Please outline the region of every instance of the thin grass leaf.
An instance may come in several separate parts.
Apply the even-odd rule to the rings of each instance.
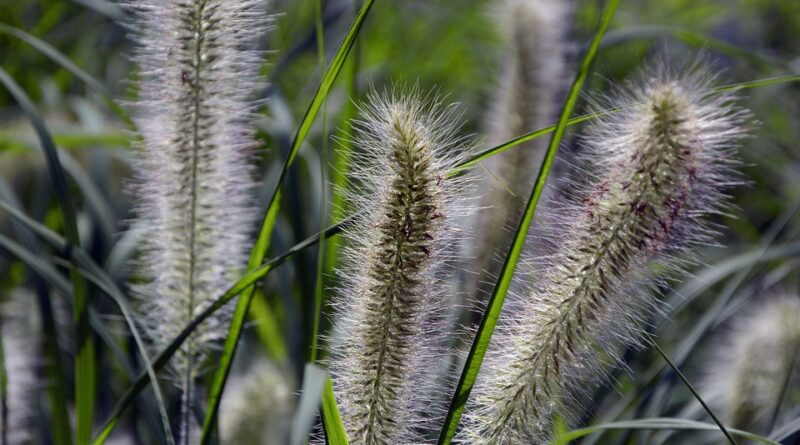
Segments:
[[[577,75],[570,89],[565,103],[562,109],[533,189],[505,259],[497,281],[471,347],[438,440],[439,445],[449,445],[453,438],[470,393],[475,382],[503,305],[508,290],[539,200],[543,192],[545,184],[572,113],[578,100],[584,82],[587,77],[603,36],[613,17],[621,0],[610,0],[604,10],[592,41],[585,54]]]
[[[653,339],[652,343],[655,348],[662,357],[679,377],[695,398],[718,426],[720,430],[726,437],[731,444],[737,445],[737,443],[728,430],[700,396],[684,375],[657,343]]]
[[[96,369],[94,345],[88,320],[89,295],[86,283],[74,267],[70,270],[74,291],[73,316],[76,332],[75,383],[76,425],[76,440],[79,445],[90,441],[93,418],[96,383]],[[51,179],[63,217],[66,238],[73,246],[80,246],[74,207],[70,197],[64,173],[58,158],[57,151],[47,128],[30,99],[11,77],[0,67],[0,83],[4,84],[28,117],[35,128],[45,155]],[[70,439],[61,437],[65,432],[58,431],[58,443],[70,443]]]
[[[332,381],[330,377],[326,379],[322,397],[322,416],[323,426],[325,431],[326,441],[328,445],[350,445],[347,436],[334,394]]]
[[[111,93],[104,85],[73,63],[70,59],[48,43],[20,29],[1,23],[0,24],[0,33],[8,34],[21,40],[35,49],[72,74],[91,89],[103,96],[106,103],[123,121],[129,128],[133,129],[134,125],[130,117],[123,107],[115,102]],[[91,0],[85,0],[88,4]]]
[[[261,264],[267,253],[281,201],[281,186],[320,109],[325,101],[352,47],[375,0],[365,0],[365,1],[343,41],[332,60],[300,124],[282,168],[261,224],[257,240],[252,250],[247,269],[251,270]],[[220,359],[218,369],[214,376],[209,392],[207,404],[207,412],[203,425],[203,430],[200,443],[205,445],[209,443],[211,430],[216,418],[222,394],[238,344],[244,324],[254,293],[254,287],[246,291],[237,302]]]
[[[719,431],[718,425],[690,420],[671,418],[649,418],[647,419],[641,419],[601,424],[571,431],[556,438],[551,443],[565,444],[597,432],[608,430],[668,430],[691,431]],[[730,433],[752,441],[770,445],[780,445],[779,443],[764,437],[744,431],[735,429],[729,429]]]
[[[323,106],[322,144],[320,150],[320,189],[319,228],[320,238],[318,244],[314,296],[314,300],[310,351],[308,361],[313,364],[317,362],[318,350],[318,340],[323,300],[323,279],[326,251],[326,245],[324,237],[324,229],[327,225],[328,212],[327,207],[328,194],[327,187],[328,126],[328,111],[327,102]],[[325,69],[326,64],[323,14],[323,7],[322,0],[317,0],[315,11],[315,28],[317,36],[318,56],[321,74]]]

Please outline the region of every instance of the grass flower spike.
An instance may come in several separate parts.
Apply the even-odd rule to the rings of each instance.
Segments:
[[[476,387],[464,437],[466,443],[495,444],[541,443],[547,437],[554,414],[568,417],[590,383],[599,373],[600,355],[614,357],[621,347],[642,341],[638,323],[658,310],[658,301],[647,268],[655,263],[675,267],[674,256],[711,235],[699,217],[720,211],[725,202],[724,189],[732,184],[732,150],[745,131],[742,125],[748,114],[733,107],[731,95],[712,95],[698,75],[679,78],[667,72],[658,72],[641,85],[631,85],[608,104],[622,111],[593,123],[586,141],[583,171],[598,174],[584,182],[585,188],[563,204],[544,232],[561,247],[536,270],[529,291],[509,301]]]
[[[715,353],[715,359],[710,366],[705,385],[709,399],[715,405],[727,416],[727,421],[732,427],[768,435],[772,426],[781,424],[781,413],[790,414],[800,395],[800,299],[796,296],[785,296],[772,299],[737,321],[726,340]]]
[[[224,394],[220,411],[220,427],[221,443],[260,445],[258,444],[285,443],[289,440],[289,427],[294,411],[294,398],[290,388],[293,387],[291,380],[280,367],[265,359],[261,359],[252,365],[245,375],[234,377],[230,383],[230,389]]]
[[[330,366],[346,429],[352,444],[375,444],[419,443],[415,433],[421,422],[430,415],[424,382],[434,371],[437,361],[437,346],[444,344],[443,312],[446,308],[443,281],[439,275],[448,268],[460,231],[453,225],[466,208],[459,199],[466,180],[448,178],[447,173],[465,151],[462,140],[455,136],[457,128],[452,122],[452,108],[443,110],[431,100],[408,96],[381,98],[373,94],[357,127],[356,145],[361,150],[356,157],[348,196],[353,208],[360,209],[359,218],[345,230],[348,247],[344,253],[343,288],[339,289],[338,321]]]
[[[2,390],[6,404],[0,404],[0,441],[4,443],[17,444],[34,443],[35,437],[33,433],[34,429],[37,394],[39,394],[44,383],[38,380],[39,344],[41,337],[35,317],[35,298],[26,289],[11,290],[10,298],[3,303],[0,318],[0,338],[2,342],[1,355],[5,381]]]
[[[248,48],[266,23],[262,2],[251,0],[143,0],[129,5],[138,18],[136,60],[141,68],[140,98],[136,108],[136,123],[142,138],[136,165],[137,181],[132,191],[137,201],[138,219],[147,232],[139,265],[147,283],[134,287],[141,302],[140,319],[158,350],[174,338],[187,323],[215,297],[221,295],[244,264],[252,218],[251,205],[250,151],[254,146],[249,121],[254,104],[248,99],[257,83],[260,54]],[[186,342],[171,364],[183,389],[181,443],[187,443],[194,380],[210,346],[224,334],[227,318],[224,310],[211,318]]]
[[[487,129],[489,145],[494,146],[548,125],[556,120],[561,95],[567,88],[570,77],[567,71],[566,57],[568,42],[567,33],[572,0],[499,0],[495,14],[497,27],[503,31],[507,48],[499,81],[489,111]],[[488,172],[485,176],[481,207],[488,208],[477,215],[474,231],[478,237],[471,254],[476,259],[474,269],[480,273],[467,283],[468,288],[478,290],[491,290],[477,285],[480,281],[499,272],[500,263],[495,256],[510,244],[513,233],[508,229],[516,224],[543,158],[547,145],[545,138],[540,138],[493,157],[483,163]]]

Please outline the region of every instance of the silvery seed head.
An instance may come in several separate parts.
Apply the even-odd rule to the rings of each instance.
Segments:
[[[462,437],[465,443],[492,444],[541,443],[547,438],[555,414],[570,418],[601,373],[598,365],[601,355],[615,359],[621,347],[641,342],[640,321],[658,312],[659,304],[648,269],[654,265],[677,266],[674,256],[709,238],[710,233],[701,217],[721,211],[725,204],[724,190],[732,183],[733,148],[745,132],[743,124],[747,114],[734,108],[729,94],[712,94],[700,75],[678,76],[661,69],[639,84],[630,84],[609,100],[609,107],[619,107],[622,111],[592,123],[584,145],[582,172],[589,175],[582,190],[557,205],[556,218],[541,229],[560,249],[539,263],[528,281],[529,290],[509,299],[477,384]]]
[[[289,431],[294,410],[295,397],[292,393],[293,383],[285,371],[272,362],[263,359],[252,365],[244,375],[232,377],[223,395],[220,407],[220,435],[222,443],[260,445],[266,445],[276,443],[287,443],[289,436]]]
[[[456,134],[458,127],[453,123],[452,108],[443,109],[433,98],[423,99],[412,93],[381,97],[372,94],[356,126],[355,153],[347,198],[359,217],[345,231],[347,246],[343,253],[342,287],[338,291],[336,323],[330,367],[342,416],[352,444],[418,443],[418,430],[436,414],[431,413],[429,399],[433,393],[426,385],[437,366],[445,329],[442,325],[445,302],[443,274],[450,271],[454,245],[462,233],[454,224],[466,209],[461,201],[464,178],[448,178],[447,173],[459,160],[465,149],[464,143]]]
[[[731,427],[762,434],[769,434],[771,424],[780,425],[783,417],[795,408],[800,397],[800,297],[793,295],[771,298],[738,319],[722,341],[715,349],[704,384],[704,393],[710,404],[722,413]]]
[[[37,396],[41,392],[43,383],[37,378],[40,361],[39,351],[42,339],[40,323],[36,316],[38,312],[35,308],[35,298],[28,290],[20,288],[12,291],[0,310],[0,325],[2,344],[2,362],[5,373],[5,406],[0,405],[0,434],[12,444],[34,444],[35,415]]]
[[[267,23],[263,2],[255,0],[143,0],[128,4],[136,17],[136,61],[140,69],[139,99],[135,107],[135,121],[141,137],[135,165],[136,181],[131,190],[136,202],[137,222],[145,233],[139,264],[145,283],[133,286],[139,301],[139,317],[158,351],[169,342],[201,311],[228,288],[245,262],[253,214],[251,202],[252,183],[250,158],[254,143],[250,122],[255,103],[249,98],[257,84],[261,55],[250,48]],[[184,406],[190,405],[192,383],[211,345],[223,336],[229,313],[224,310],[216,313],[200,326],[177,353],[171,364],[184,389]]]

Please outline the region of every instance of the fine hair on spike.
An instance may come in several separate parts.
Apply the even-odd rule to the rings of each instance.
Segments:
[[[664,67],[646,73],[644,82],[631,82],[612,94],[604,108],[620,108],[618,113],[601,118],[590,125],[577,170],[593,175],[568,197],[555,204],[552,220],[532,229],[560,246],[556,252],[536,262],[531,275],[524,278],[525,291],[510,295],[468,406],[465,425],[460,434],[463,443],[478,444],[544,443],[549,437],[555,415],[574,420],[591,388],[603,379],[601,360],[619,361],[620,348],[643,343],[640,326],[644,318],[659,312],[659,300],[650,268],[656,264],[674,269],[681,267],[677,258],[699,243],[707,242],[713,233],[702,221],[702,216],[723,211],[726,203],[725,189],[736,183],[734,152],[739,140],[745,135],[748,113],[735,107],[730,93],[712,94],[708,79],[694,67],[681,76]]]
[[[486,121],[488,145],[494,146],[551,124],[557,119],[561,97],[569,86],[570,77],[567,72],[568,32],[573,0],[497,0],[491,3],[494,21],[504,37],[505,53],[498,83],[492,95]],[[468,274],[462,285],[470,297],[476,300],[491,292],[492,278],[499,273],[502,264],[497,255],[503,253],[514,235],[511,229],[517,224],[547,148],[547,138],[538,138],[494,156],[482,163],[481,193],[480,211],[474,216],[471,231],[476,234],[476,241],[469,246],[468,256],[474,258],[473,274]]]
[[[466,142],[458,136],[453,107],[443,107],[435,96],[420,97],[414,89],[381,95],[373,92],[362,109],[360,120],[355,123],[355,151],[346,197],[358,217],[345,229],[346,246],[342,253],[341,285],[337,293],[334,333],[331,343],[330,368],[345,428],[353,444],[392,444],[421,443],[420,431],[443,413],[432,413],[431,405],[441,388],[429,388],[432,376],[437,370],[439,357],[446,352],[446,274],[453,269],[455,245],[463,233],[455,224],[470,208],[462,197],[470,175],[450,179],[447,174],[466,154]]]
[[[751,304],[748,308],[755,306],[753,310],[735,320],[732,327],[716,347],[703,384],[703,395],[707,397],[710,404],[720,412],[731,427],[762,434],[770,434],[773,427],[799,414],[795,402],[800,396],[800,297],[796,295],[771,296],[764,301]]]
[[[146,234],[137,265],[146,282],[132,286],[138,301],[137,321],[144,326],[155,350],[161,350],[201,311],[228,288],[245,263],[253,216],[251,160],[254,143],[250,121],[256,104],[249,97],[257,86],[262,53],[253,49],[254,40],[269,23],[264,2],[255,0],[140,0],[126,5],[135,17],[133,38],[137,44],[134,59],[140,69],[139,98],[135,106],[135,122],[141,137],[135,163],[136,178],[130,189],[136,203],[137,223]],[[190,443],[194,383],[209,350],[224,334],[230,315],[229,307],[208,318],[186,341],[169,364],[182,390],[180,444]]]

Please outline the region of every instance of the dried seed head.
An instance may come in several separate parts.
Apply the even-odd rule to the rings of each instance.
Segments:
[[[758,308],[737,320],[722,344],[715,351],[704,386],[704,394],[712,405],[719,409],[731,427],[764,434],[768,434],[772,423],[780,425],[782,416],[800,396],[800,299],[796,296],[784,296],[771,299]]]
[[[732,148],[745,132],[742,124],[747,114],[732,107],[730,95],[711,95],[698,76],[678,78],[664,70],[640,86],[632,85],[626,93],[619,93],[610,105],[623,109],[618,114],[595,122],[586,141],[586,172],[598,172],[576,196],[564,203],[558,218],[545,230],[560,248],[535,274],[529,295],[511,298],[476,389],[465,437],[469,443],[530,443],[545,439],[555,412],[570,417],[570,403],[587,390],[599,359],[598,346],[613,358],[620,347],[641,341],[637,322],[657,310],[657,301],[646,268],[655,262],[676,267],[672,255],[708,238],[709,233],[699,218],[704,214],[718,212],[725,201],[723,191],[731,182]]]
[[[430,413],[426,411],[425,389],[420,386],[436,365],[437,346],[443,344],[443,328],[439,326],[443,309],[442,280],[436,275],[447,269],[454,243],[460,232],[453,224],[464,211],[458,199],[465,180],[448,178],[447,173],[464,151],[463,141],[457,137],[451,109],[444,110],[432,99],[420,99],[413,93],[396,97],[379,97],[373,93],[357,125],[356,145],[360,150],[353,159],[354,165],[348,198],[352,207],[359,210],[358,218],[345,232],[348,246],[344,253],[343,287],[339,291],[336,333],[330,366],[345,425],[352,442],[362,444],[416,443],[415,430]]]

